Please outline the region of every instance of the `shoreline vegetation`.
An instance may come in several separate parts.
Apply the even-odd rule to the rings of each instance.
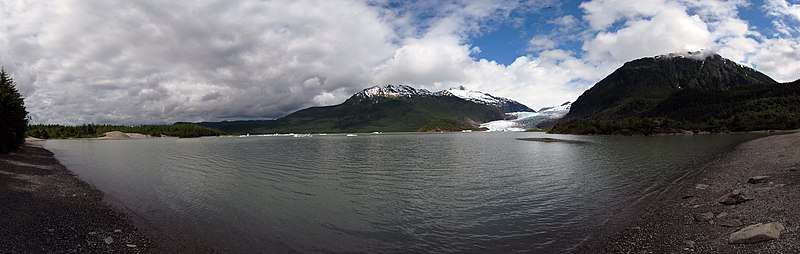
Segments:
[[[799,233],[800,203],[800,148],[800,131],[758,138],[738,145],[730,152],[720,155],[719,159],[699,169],[691,176],[675,184],[659,194],[646,198],[643,202],[624,209],[612,217],[594,234],[585,241],[577,245],[573,252],[580,253],[605,253],[660,252],[669,253],[689,251],[704,253],[793,253],[800,252],[800,243],[796,240]],[[742,234],[748,226],[751,232],[762,231],[743,240]]]
[[[167,137],[190,138],[209,136],[219,136],[227,134],[219,130],[194,124],[177,123],[170,125],[147,125],[131,126],[86,124],[78,126],[50,125],[29,125],[26,132],[26,136],[41,139],[58,139],[81,138],[118,139],[143,138],[142,135],[150,137]]]

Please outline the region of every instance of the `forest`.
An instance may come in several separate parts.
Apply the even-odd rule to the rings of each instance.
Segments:
[[[5,153],[18,148],[24,144],[24,137],[25,129],[28,123],[27,113],[23,98],[16,88],[15,82],[6,72],[4,68],[0,68],[0,153]]]
[[[132,126],[87,124],[75,126],[53,125],[28,125],[26,136],[44,139],[88,138],[94,138],[102,136],[105,132],[118,131],[128,133],[139,133],[156,137],[164,136],[184,138],[189,138],[207,136],[214,136],[225,135],[224,132],[214,129],[193,124],[178,123],[170,125],[144,125]]]
[[[665,100],[657,104],[653,109],[635,116],[615,119],[571,119],[560,122],[552,133],[595,134],[650,135],[660,133],[676,133],[684,131],[705,132],[725,132],[734,131],[738,132],[762,130],[783,130],[800,128],[800,86],[797,81],[792,83],[772,85],[758,85],[738,87],[727,90],[685,90],[674,94]]]

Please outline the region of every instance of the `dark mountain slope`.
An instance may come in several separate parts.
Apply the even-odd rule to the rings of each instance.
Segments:
[[[763,74],[716,55],[711,55],[705,58],[677,57],[673,55],[635,60],[626,64],[579,97],[568,115],[555,126],[552,133],[595,134],[639,134],[672,133],[686,131],[747,131],[773,129],[789,129],[800,128],[800,87],[797,82],[780,84]]]
[[[582,118],[599,119],[609,119],[629,117],[638,115],[651,109],[672,94],[685,90],[726,90],[739,86],[746,86],[756,84],[777,84],[777,82],[762,73],[741,65],[715,54],[710,55],[704,58],[699,52],[682,55],[670,55],[638,59],[627,63],[602,80],[578,98],[573,104],[570,112],[564,119]]]

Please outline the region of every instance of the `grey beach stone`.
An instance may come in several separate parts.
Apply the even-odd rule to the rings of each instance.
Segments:
[[[774,240],[779,238],[781,231],[785,228],[782,224],[775,222],[764,224],[760,223],[747,226],[731,234],[729,238],[729,244],[742,244],[755,243],[765,241]]]

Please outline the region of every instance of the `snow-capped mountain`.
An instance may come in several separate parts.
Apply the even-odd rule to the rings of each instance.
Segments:
[[[452,88],[437,92],[436,95],[449,96],[454,96],[470,101],[487,105],[491,105],[497,107],[506,113],[513,112],[535,112],[535,110],[531,109],[523,104],[513,100],[506,98],[493,96],[487,93],[468,89],[462,86]]]
[[[571,102],[566,102],[558,106],[552,107],[546,107],[539,110],[539,113],[548,113],[555,114],[562,113],[563,111],[564,114],[568,113],[572,104]]]
[[[493,96],[487,93],[478,91],[470,90],[462,86],[448,89],[433,93],[425,89],[418,89],[405,85],[393,85],[374,86],[366,89],[354,95],[355,97],[368,99],[376,103],[379,98],[394,98],[420,96],[452,96],[476,103],[493,106],[499,108],[503,113],[516,112],[535,112],[535,110],[531,109],[523,104],[507,98]]]
[[[405,97],[420,96],[429,96],[434,94],[429,91],[424,89],[417,89],[410,86],[404,85],[390,85],[379,86],[375,86],[365,89],[358,93],[354,95],[355,97],[368,98],[386,97],[389,98]]]
[[[566,115],[569,111],[571,106],[571,102],[566,102],[558,106],[541,108],[539,112],[514,112],[505,114],[510,120],[499,120],[481,124],[480,127],[486,128],[490,131],[523,131],[533,129],[539,129],[541,125],[548,123],[553,123]]]

